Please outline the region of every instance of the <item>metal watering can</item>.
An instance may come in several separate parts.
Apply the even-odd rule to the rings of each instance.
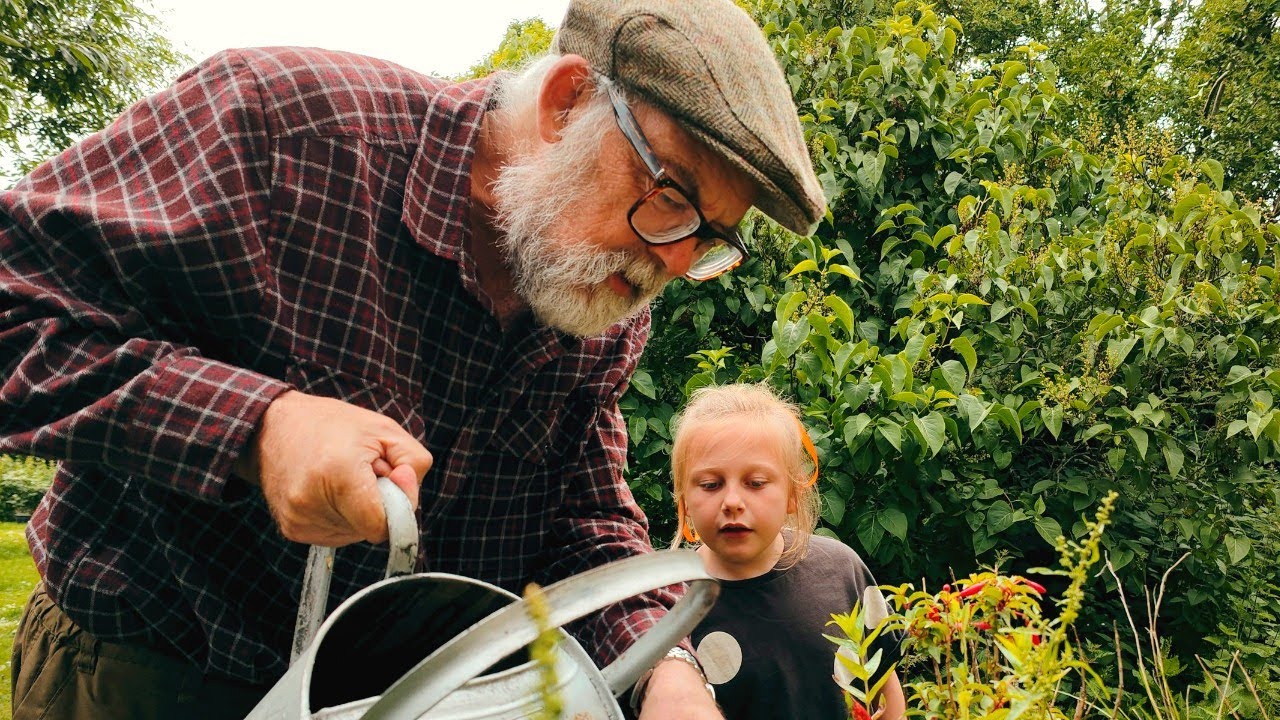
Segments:
[[[525,601],[507,591],[476,579],[442,573],[410,574],[417,556],[418,528],[408,497],[387,479],[378,480],[387,514],[391,548],[385,579],[359,591],[323,618],[333,560],[333,548],[312,547],[308,561],[289,670],[246,718],[253,720],[515,720],[534,717],[541,709],[540,668],[515,656],[539,634]],[[660,621],[609,666],[600,671],[575,639],[561,629],[554,662],[564,717],[576,720],[624,720],[616,698],[693,628],[714,604],[719,589],[694,551],[672,551],[633,557],[590,570],[542,589],[549,607],[548,624],[557,628],[636,595],[681,582],[690,582],[688,593]]]

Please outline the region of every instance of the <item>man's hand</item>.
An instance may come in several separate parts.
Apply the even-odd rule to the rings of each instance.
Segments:
[[[641,707],[640,720],[723,720],[723,716],[705,686],[703,678],[696,669],[686,662],[674,659],[660,661],[649,680]]]
[[[388,538],[385,513],[375,481],[378,476],[388,477],[406,493],[416,510],[419,484],[434,461],[429,451],[390,418],[339,400],[309,395],[298,391],[288,391],[278,396],[264,413],[249,454],[236,462],[235,473],[258,484],[284,537],[297,542],[337,547],[362,540],[377,543]]]

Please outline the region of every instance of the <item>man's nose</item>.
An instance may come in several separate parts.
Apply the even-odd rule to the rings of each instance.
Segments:
[[[699,240],[695,237],[691,236],[680,241],[659,245],[650,245],[649,250],[661,263],[665,272],[672,278],[684,276],[700,255]]]

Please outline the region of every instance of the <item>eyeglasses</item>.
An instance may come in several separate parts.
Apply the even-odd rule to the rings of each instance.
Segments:
[[[656,156],[625,101],[610,78],[597,74],[598,84],[605,88],[612,105],[619,128],[653,177],[654,186],[632,205],[628,213],[628,221],[634,232],[648,244],[663,245],[682,241],[691,237],[699,238],[699,249],[706,248],[685,274],[688,279],[700,281],[712,279],[740,265],[747,257],[746,248],[736,232],[724,233],[713,228],[686,191],[668,175]]]

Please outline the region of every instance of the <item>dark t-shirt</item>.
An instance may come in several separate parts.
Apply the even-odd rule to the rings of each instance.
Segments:
[[[813,536],[806,557],[786,570],[775,569],[759,577],[737,581],[721,581],[721,593],[715,606],[692,633],[693,642],[727,720],[834,720],[848,717],[842,693],[832,677],[838,647],[823,635],[843,636],[838,627],[827,625],[833,613],[848,614],[859,600],[886,605],[872,575],[855,551],[830,537]],[[896,638],[884,634],[876,643],[883,652],[878,676],[901,656]]]

